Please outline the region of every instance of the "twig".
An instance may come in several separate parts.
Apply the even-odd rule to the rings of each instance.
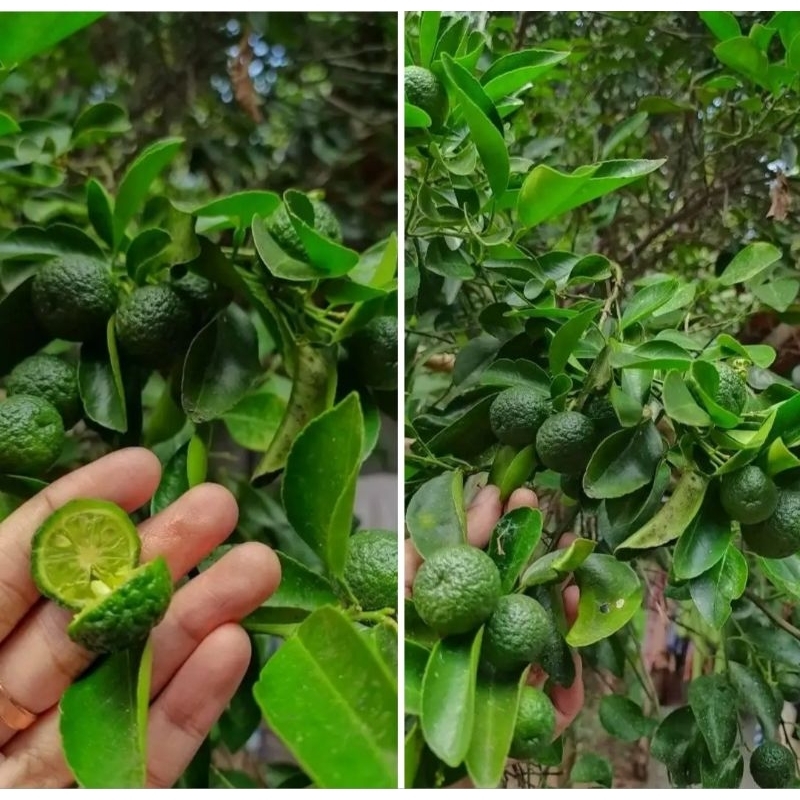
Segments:
[[[785,620],[773,611],[756,595],[750,590],[745,590],[745,596],[752,602],[776,625],[791,635],[795,639],[800,640],[800,630],[786,620]]]

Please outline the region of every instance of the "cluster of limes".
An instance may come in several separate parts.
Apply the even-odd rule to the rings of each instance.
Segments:
[[[502,594],[500,573],[494,561],[484,551],[466,544],[441,548],[434,552],[421,566],[414,579],[412,596],[415,609],[421,620],[441,636],[455,636],[472,632],[483,626],[480,668],[497,677],[516,681],[527,666],[539,661],[552,640],[552,619],[540,603],[525,594],[518,593]],[[510,753],[513,757],[531,758],[537,748],[551,741],[554,732],[555,716],[552,704],[546,694],[533,686],[526,686],[521,696],[513,747]]]

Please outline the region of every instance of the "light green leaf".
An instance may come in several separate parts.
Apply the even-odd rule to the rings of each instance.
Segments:
[[[481,83],[488,98],[495,102],[506,96],[511,95],[548,73],[558,64],[570,56],[570,52],[533,49],[511,52],[494,61],[481,77]]]
[[[331,585],[327,580],[298,561],[284,553],[278,552],[281,568],[281,580],[277,589],[263,605],[261,608],[292,609],[310,612],[327,605],[334,605],[338,604],[338,599]]]
[[[422,109],[410,103],[405,102],[404,107],[404,113],[403,120],[406,128],[429,128],[432,123],[431,117]]]
[[[608,158],[611,154],[627,140],[643,127],[647,121],[648,114],[641,110],[629,118],[623,120],[612,128],[602,146],[600,155],[604,159]]]
[[[576,538],[565,548],[554,550],[537,559],[524,573],[520,580],[520,587],[523,588],[557,582],[561,581],[582,564],[594,551],[596,543],[590,539]]]
[[[424,558],[428,558],[438,549],[466,542],[466,521],[463,496],[463,474],[457,471],[443,473],[426,482],[418,489],[409,502],[406,517],[406,526],[416,549]]]
[[[769,89],[769,63],[767,57],[753,41],[747,37],[741,36],[737,36],[727,39],[716,46],[713,51],[721,63],[744,76],[763,88]]]
[[[0,64],[7,67],[19,64],[35,55],[46,51],[59,42],[103,16],[105,12],[74,12],[68,11],[44,12],[40,11],[28,12],[4,11],[0,16]]]
[[[772,244],[765,242],[753,242],[737,253],[725,269],[719,279],[720,283],[724,286],[729,286],[749,280],[771,266],[781,258],[781,251]]]
[[[689,584],[690,594],[700,614],[707,623],[720,630],[731,614],[731,602],[743,594],[746,584],[748,572],[747,563],[741,552],[731,543],[721,559],[706,572],[691,580]]]
[[[72,144],[79,147],[95,143],[111,135],[124,133],[132,128],[125,109],[114,103],[108,102],[100,102],[86,108],[77,119],[72,130]]]
[[[674,297],[679,285],[678,281],[670,279],[653,284],[638,290],[625,306],[620,325],[621,330],[624,330],[632,325],[645,319]]]
[[[271,191],[250,190],[231,194],[206,203],[192,211],[193,215],[197,217],[214,217],[224,218],[226,222],[217,224],[216,229],[229,228],[244,228],[249,226],[254,216],[265,218],[269,216],[277,210],[281,203],[279,195]]]
[[[419,37],[420,65],[426,68],[430,67],[438,38],[441,15],[441,11],[425,11],[420,15],[419,28]]]
[[[756,559],[768,581],[780,591],[785,593],[794,598],[800,600],[800,555],[795,554],[782,559],[770,559],[759,556]]]
[[[722,41],[741,36],[741,29],[738,20],[731,12],[725,11],[698,11],[699,16],[716,38]]]
[[[600,312],[600,306],[594,304],[567,321],[558,329],[551,342],[549,352],[550,368],[553,375],[563,372],[573,351],[589,327]]]
[[[677,422],[695,427],[706,427],[711,425],[711,420],[707,412],[697,404],[680,372],[673,370],[666,375],[663,386],[662,399],[666,413],[672,419]]]

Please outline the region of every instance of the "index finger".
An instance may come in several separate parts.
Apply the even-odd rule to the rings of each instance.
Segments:
[[[25,503],[0,524],[0,641],[6,638],[40,596],[30,575],[30,552],[32,536],[49,515],[72,499],[93,498],[111,501],[130,512],[144,504],[154,493],[160,478],[160,464],[156,456],[144,448],[131,448],[114,452],[56,481]]]

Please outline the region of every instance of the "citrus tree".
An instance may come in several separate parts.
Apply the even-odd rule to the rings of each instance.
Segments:
[[[786,615],[797,603],[800,541],[800,395],[792,383],[769,369],[777,355],[770,345],[741,343],[736,321],[765,307],[786,311],[798,289],[783,227],[754,222],[743,244],[713,269],[699,273],[670,267],[681,249],[651,265],[593,249],[607,240],[643,253],[642,240],[620,219],[653,218],[648,198],[667,197],[677,216],[692,199],[681,195],[674,165],[662,158],[614,158],[643,148],[642,130],[670,103],[655,96],[632,118],[628,106],[592,130],[548,129],[547,121],[597,111],[584,95],[570,95],[569,70],[579,73],[593,23],[581,16],[584,39],[546,38],[544,21],[522,16],[421,13],[406,19],[406,437],[407,531],[424,562],[415,576],[406,613],[406,785],[443,787],[467,775],[478,786],[494,786],[505,780],[543,786],[554,771],[562,783],[612,785],[612,765],[596,752],[569,750],[570,731],[555,739],[547,688],[575,681],[572,651],[610,680],[599,704],[599,723],[622,741],[645,740],[676,786],[739,787],[746,755],[758,786],[787,786],[796,783],[795,755],[780,742],[782,702],[796,699],[799,630]],[[727,102],[743,116],[756,95],[766,109],[796,102],[799,14],[782,12],[747,29],[729,12],[704,12],[685,24],[702,44],[709,69],[692,77],[692,107],[704,121]],[[665,610],[693,645],[692,678],[680,707],[662,711],[641,654],[648,605]],[[498,486],[503,501],[520,485],[535,488],[541,508],[519,508],[501,517],[484,552],[466,546],[465,503],[486,480]],[[772,176],[765,164],[783,140],[760,129],[762,181]],[[580,589],[576,618],[567,625],[561,590],[567,581]],[[757,749],[742,732],[742,719],[755,717],[765,740]],[[676,220],[663,227],[652,221],[652,238],[665,248]],[[549,676],[544,695],[527,683],[541,668]],[[620,75],[621,90],[603,85],[613,99],[632,90]],[[525,47],[529,28],[545,40],[538,48]],[[565,549],[555,545],[567,530],[577,535]],[[705,138],[710,165],[720,140]],[[720,312],[732,294],[737,315]],[[704,252],[698,244],[684,266]]]
[[[161,484],[143,516],[155,515],[190,488],[210,478],[224,483],[236,494],[242,514],[232,541],[259,540],[278,547],[283,579],[273,597],[242,623],[253,639],[253,661],[237,694],[180,783],[185,787],[251,787],[263,785],[396,786],[396,548],[394,532],[360,530],[354,515],[355,490],[363,464],[378,442],[381,409],[394,414],[396,393],[396,238],[394,234],[358,252],[346,246],[335,211],[318,192],[245,190],[192,202],[178,200],[172,169],[186,154],[179,135],[150,142],[116,174],[86,169],[132,128],[125,108],[106,100],[86,106],[75,118],[28,119],[0,113],[0,194],[17,211],[0,232],[0,374],[5,391],[0,402],[0,520],[59,475],[108,451],[135,443],[153,449],[164,464]],[[86,787],[144,786],[150,658],[142,639],[163,612],[172,587],[162,558],[137,571],[139,539],[123,512],[99,509],[89,499],[55,514],[34,540],[34,576],[45,594],[81,612],[70,626],[70,635],[94,651],[114,651],[68,690],[62,702],[61,728],[65,755],[78,783]],[[112,578],[134,576],[109,596],[114,602],[90,607],[69,585],[49,552],[63,546],[71,514],[119,514],[114,524],[123,534]],[[0,60],[7,80],[29,58],[98,18],[98,14],[0,14]],[[250,774],[226,767],[218,756],[239,752],[264,719],[291,752],[297,764]],[[126,629],[109,628],[106,616],[137,603]],[[52,211],[37,225],[30,216],[45,204]],[[227,549],[225,544],[200,566],[206,568]],[[306,703],[310,682],[314,683],[314,703]],[[114,756],[97,758],[99,745]]]

